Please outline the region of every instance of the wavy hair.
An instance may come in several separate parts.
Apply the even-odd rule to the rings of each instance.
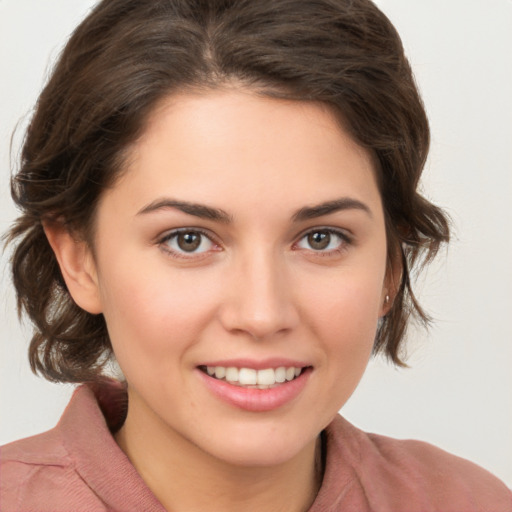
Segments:
[[[53,219],[63,220],[70,231],[78,233],[91,243],[91,233],[96,205],[103,190],[113,185],[123,169],[123,157],[128,147],[143,133],[146,120],[162,97],[193,88],[214,89],[234,81],[267,96],[325,103],[338,117],[353,138],[373,155],[384,208],[390,264],[402,264],[401,278],[392,308],[379,324],[374,351],[385,353],[395,364],[403,364],[401,347],[411,315],[427,324],[429,318],[417,302],[412,289],[410,273],[432,259],[442,243],[449,240],[449,223],[442,211],[419,194],[418,184],[429,149],[429,123],[399,36],[387,18],[370,0],[102,0],[72,34],[40,96],[24,140],[19,167],[12,179],[12,195],[21,214],[6,237],[13,246],[12,273],[20,312],[26,313],[35,327],[28,354],[33,371],[53,381],[81,382],[99,379],[112,350],[103,315],[93,315],[79,308],[71,298],[43,229],[43,222]]]

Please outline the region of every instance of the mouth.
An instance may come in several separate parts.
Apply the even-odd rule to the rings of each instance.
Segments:
[[[296,379],[310,367],[296,367],[292,366],[286,367],[282,366],[275,368],[256,369],[244,367],[206,366],[198,366],[199,370],[214,379],[226,382],[235,386],[251,389],[258,389],[262,390],[275,388],[292,381]]]

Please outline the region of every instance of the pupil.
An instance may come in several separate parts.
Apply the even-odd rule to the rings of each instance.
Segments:
[[[183,250],[187,252],[191,252],[195,250],[199,247],[201,240],[200,236],[196,233],[182,233],[178,235],[178,246]]]
[[[316,250],[320,250],[324,249],[329,246],[330,240],[330,234],[327,232],[315,232],[308,235],[308,242],[311,247]]]

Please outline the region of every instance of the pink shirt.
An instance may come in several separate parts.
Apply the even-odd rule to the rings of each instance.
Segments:
[[[110,384],[92,387],[84,385],[77,389],[57,426],[48,432],[3,446],[1,450],[0,483],[0,511],[5,512],[78,512],[123,511],[165,512],[163,508],[110,434],[122,424],[126,408],[126,394],[122,386]],[[502,482],[480,467],[423,442],[398,440],[362,432],[339,416],[326,429],[326,467],[322,486],[309,512],[477,512],[512,512],[512,493]]]

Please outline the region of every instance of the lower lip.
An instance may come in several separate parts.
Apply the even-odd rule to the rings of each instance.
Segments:
[[[279,385],[273,388],[265,389],[245,388],[241,386],[233,385],[226,381],[216,379],[204,373],[203,371],[196,369],[205,384],[212,393],[225,402],[240,409],[253,412],[262,412],[275,410],[294,400],[301,392],[304,388],[311,373],[312,369],[307,367],[296,379]]]

